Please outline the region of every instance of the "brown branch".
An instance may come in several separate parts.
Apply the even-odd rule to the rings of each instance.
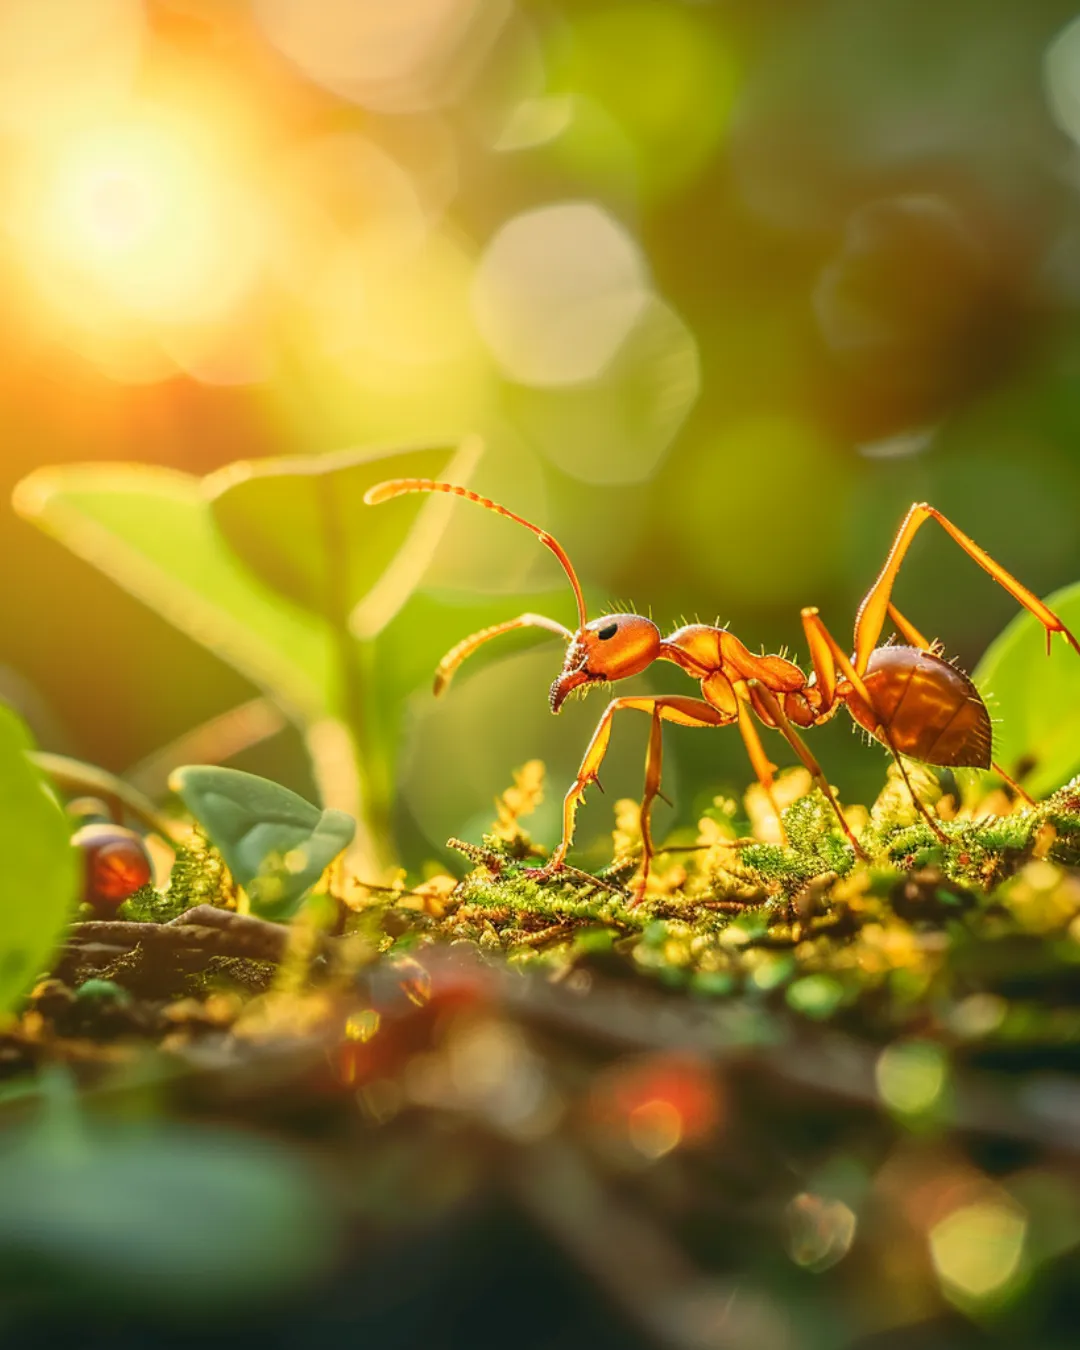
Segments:
[[[203,955],[235,957],[280,962],[284,957],[290,941],[290,926],[201,903],[165,924],[105,920],[80,922],[73,925],[67,943],[67,953],[74,955],[118,955],[138,947]],[[319,948],[323,953],[332,949],[333,939],[320,935]]]

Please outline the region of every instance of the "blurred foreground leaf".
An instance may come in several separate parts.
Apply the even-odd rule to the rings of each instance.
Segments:
[[[330,863],[352,843],[356,823],[344,811],[321,810],[286,788],[255,775],[218,766],[185,766],[174,771],[169,783],[221,853],[235,880],[246,889],[254,912],[278,919],[290,916]]]
[[[70,844],[70,829],[68,820],[47,789],[44,778],[28,756],[32,742],[21,721],[7,707],[0,705],[0,855],[3,859],[3,887],[0,896],[0,1012],[5,1011],[45,967],[60,938],[77,897],[79,878],[76,854]]]
[[[994,719],[994,757],[1010,774],[1022,776],[1026,789],[1038,797],[1054,790],[1080,770],[1080,658],[1057,639],[1047,658],[1043,627],[1026,611],[1015,618],[992,643],[974,671],[973,679],[988,701]],[[1056,591],[1046,602],[1074,633],[1080,631],[1080,582]]]
[[[286,604],[237,557],[217,528],[201,479],[174,470],[144,465],[94,464],[40,469],[17,486],[14,508],[258,685],[277,694],[306,718],[322,714],[332,697],[330,637],[317,617]]]
[[[250,1136],[196,1126],[142,1126],[116,1121],[91,1126],[79,1118],[73,1101],[49,1100],[38,1121],[5,1137],[0,1155],[0,1187],[5,1197],[0,1218],[0,1291],[58,1299],[75,1297],[108,1306],[162,1307],[175,1314],[244,1303],[289,1292],[318,1275],[330,1260],[336,1225],[329,1200],[293,1152]]]

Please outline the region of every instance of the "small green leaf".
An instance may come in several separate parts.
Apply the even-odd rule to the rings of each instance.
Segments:
[[[232,464],[205,479],[205,489],[216,523],[232,549],[262,580],[297,604],[344,628],[355,606],[361,608],[352,625],[361,637],[373,637],[393,616],[412,591],[426,568],[454,504],[445,496],[412,497],[397,511],[369,512],[362,499],[369,486],[388,478],[446,478],[459,483],[468,481],[480,453],[480,442],[469,438],[459,447],[449,445],[393,449],[368,447],[320,455],[265,459]]]
[[[1012,621],[986,651],[972,677],[986,699],[994,720],[994,758],[1009,774],[1023,773],[1023,785],[1033,794],[1040,797],[1056,789],[1080,770],[1080,657],[1058,638],[1054,639],[1050,656],[1046,656],[1045,629],[1031,614],[1024,612]],[[1080,582],[1049,595],[1046,602],[1074,633],[1080,633]]]
[[[71,846],[69,822],[49,791],[40,772],[30,761],[31,740],[21,721],[10,709],[0,704],[0,856],[3,860],[3,884],[0,888],[0,1013],[7,1010],[45,968],[60,939],[79,894],[79,861]]]
[[[340,810],[320,810],[292,791],[256,775],[217,766],[183,766],[170,775],[170,785],[219,850],[236,881],[247,891],[253,910],[267,917],[284,918],[295,912],[306,893],[314,886],[327,866],[352,842],[356,828],[354,819]]]

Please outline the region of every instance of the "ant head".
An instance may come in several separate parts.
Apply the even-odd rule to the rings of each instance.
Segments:
[[[532,532],[557,557],[571,585],[577,609],[578,629],[572,634],[553,620],[540,620],[540,625],[564,634],[570,639],[562,672],[550,689],[551,710],[557,713],[571,691],[588,684],[615,681],[637,674],[658,658],[662,644],[660,632],[649,618],[618,612],[588,622],[582,589],[567,553],[551,534],[501,505],[462,486],[429,479],[396,479],[374,485],[365,492],[364,501],[371,506],[408,492],[441,492],[461,497],[513,521]],[[454,648],[440,664],[435,690],[443,689],[456,667],[485,640],[522,624],[520,620],[480,631]],[[539,616],[523,616],[535,622]]]
[[[569,644],[563,669],[551,687],[550,700],[552,711],[557,713],[570,692],[577,688],[599,682],[612,682],[640,673],[658,657],[662,636],[652,620],[636,615],[620,613],[604,616],[589,622],[579,629]]]

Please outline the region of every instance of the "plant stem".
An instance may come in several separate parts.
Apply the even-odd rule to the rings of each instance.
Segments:
[[[329,476],[319,479],[319,499],[329,564],[324,586],[323,611],[331,629],[336,661],[341,717],[308,728],[307,739],[324,805],[347,811],[357,819],[357,836],[346,856],[351,865],[366,874],[382,875],[393,862],[390,826],[390,785],[386,748],[382,745],[370,718],[371,681],[371,644],[360,644],[349,631],[348,622],[352,606],[349,587],[349,569],[346,531]]]

